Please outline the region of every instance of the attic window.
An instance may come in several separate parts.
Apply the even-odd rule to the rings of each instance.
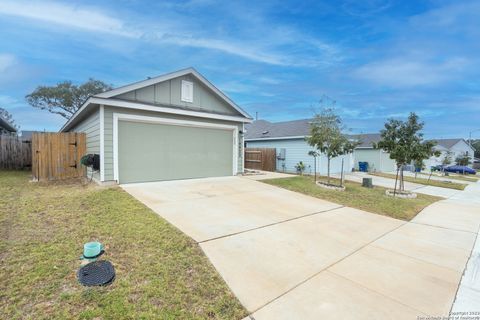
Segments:
[[[192,103],[193,101],[193,83],[189,81],[182,80],[181,87],[181,100],[184,102],[188,102]]]

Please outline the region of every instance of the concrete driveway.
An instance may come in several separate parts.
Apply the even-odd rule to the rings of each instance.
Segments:
[[[342,206],[261,183],[252,179],[236,177],[204,179],[122,185],[124,189],[188,235],[196,240],[232,290],[255,319],[415,319],[419,316],[440,316],[449,314],[465,267],[473,247],[480,223],[480,206],[457,209],[454,215],[449,216],[451,203],[422,212],[414,222],[409,223]]]

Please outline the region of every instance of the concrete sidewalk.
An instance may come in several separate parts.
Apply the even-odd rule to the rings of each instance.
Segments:
[[[463,180],[456,179],[455,180],[454,175],[450,176],[439,176],[435,174],[429,175],[431,174],[423,173],[418,173],[417,176],[418,178],[429,179],[437,181],[450,182],[454,183],[470,185],[471,184],[475,184],[476,182],[467,181]],[[404,175],[407,176],[411,177],[415,177],[415,173],[408,171],[404,171]],[[388,172],[392,174],[396,174],[396,172]]]
[[[480,312],[480,235],[479,237],[480,226],[477,230],[477,236],[475,245],[471,252],[471,256],[466,267],[452,310],[453,314],[456,314],[467,311],[473,311]],[[469,203],[477,208],[476,215],[480,209],[480,197],[478,196],[480,193],[480,182],[473,185],[468,186],[462,194],[449,200],[450,201],[456,203],[460,202],[463,203]]]
[[[449,314],[466,264],[470,256],[480,223],[480,210],[475,201],[466,204],[461,197],[479,199],[480,193],[473,189],[472,194],[438,202],[422,211],[415,220],[409,223],[324,201],[255,181],[249,177],[216,178],[124,185],[124,189],[197,241],[226,282],[254,319],[415,319],[419,316],[445,316]]]
[[[444,198],[449,198],[458,194],[462,192],[459,190],[432,186],[428,186],[421,184],[404,181],[405,190],[406,190],[424,194],[436,196]],[[373,185],[389,188],[393,189],[395,185],[395,179],[393,179],[371,175],[367,173],[361,172],[354,172],[345,174],[345,179],[351,181],[361,183],[363,178],[372,178]],[[338,175],[334,175],[336,178],[341,177]]]

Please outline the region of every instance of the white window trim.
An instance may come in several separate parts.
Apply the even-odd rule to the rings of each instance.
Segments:
[[[192,81],[182,80],[181,83],[181,101],[189,103],[193,103],[193,95],[194,85]]]
[[[126,121],[137,122],[152,123],[182,126],[191,127],[212,128],[217,129],[232,130],[233,147],[232,154],[233,160],[232,171],[232,175],[236,175],[238,172],[238,146],[237,144],[238,130],[237,126],[199,122],[175,119],[169,119],[157,117],[144,116],[118,113],[113,113],[113,151],[114,173],[114,180],[119,184],[119,172],[118,149],[118,125],[119,121]]]

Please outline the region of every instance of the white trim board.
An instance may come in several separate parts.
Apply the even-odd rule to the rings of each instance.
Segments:
[[[113,113],[113,156],[114,180],[119,184],[118,138],[118,121],[124,121],[139,122],[163,124],[180,126],[193,127],[210,128],[228,130],[232,130],[233,147],[232,154],[233,160],[232,171],[232,175],[236,175],[238,172],[238,147],[237,143],[238,131],[238,127],[229,125],[208,123],[184,120],[162,118],[118,113]]]
[[[68,130],[76,117],[85,111],[91,106],[99,105],[119,107],[120,108],[125,108],[171,114],[212,119],[246,123],[250,123],[254,120],[248,118],[218,114],[174,108],[174,107],[153,106],[137,102],[132,102],[123,100],[113,99],[94,97],[90,97],[75,114],[75,115],[70,118],[60,130],[60,132]]]
[[[105,148],[104,119],[105,119],[104,112],[104,105],[100,105],[99,113],[100,127],[99,125],[100,135],[100,181],[103,182],[105,181]]]

